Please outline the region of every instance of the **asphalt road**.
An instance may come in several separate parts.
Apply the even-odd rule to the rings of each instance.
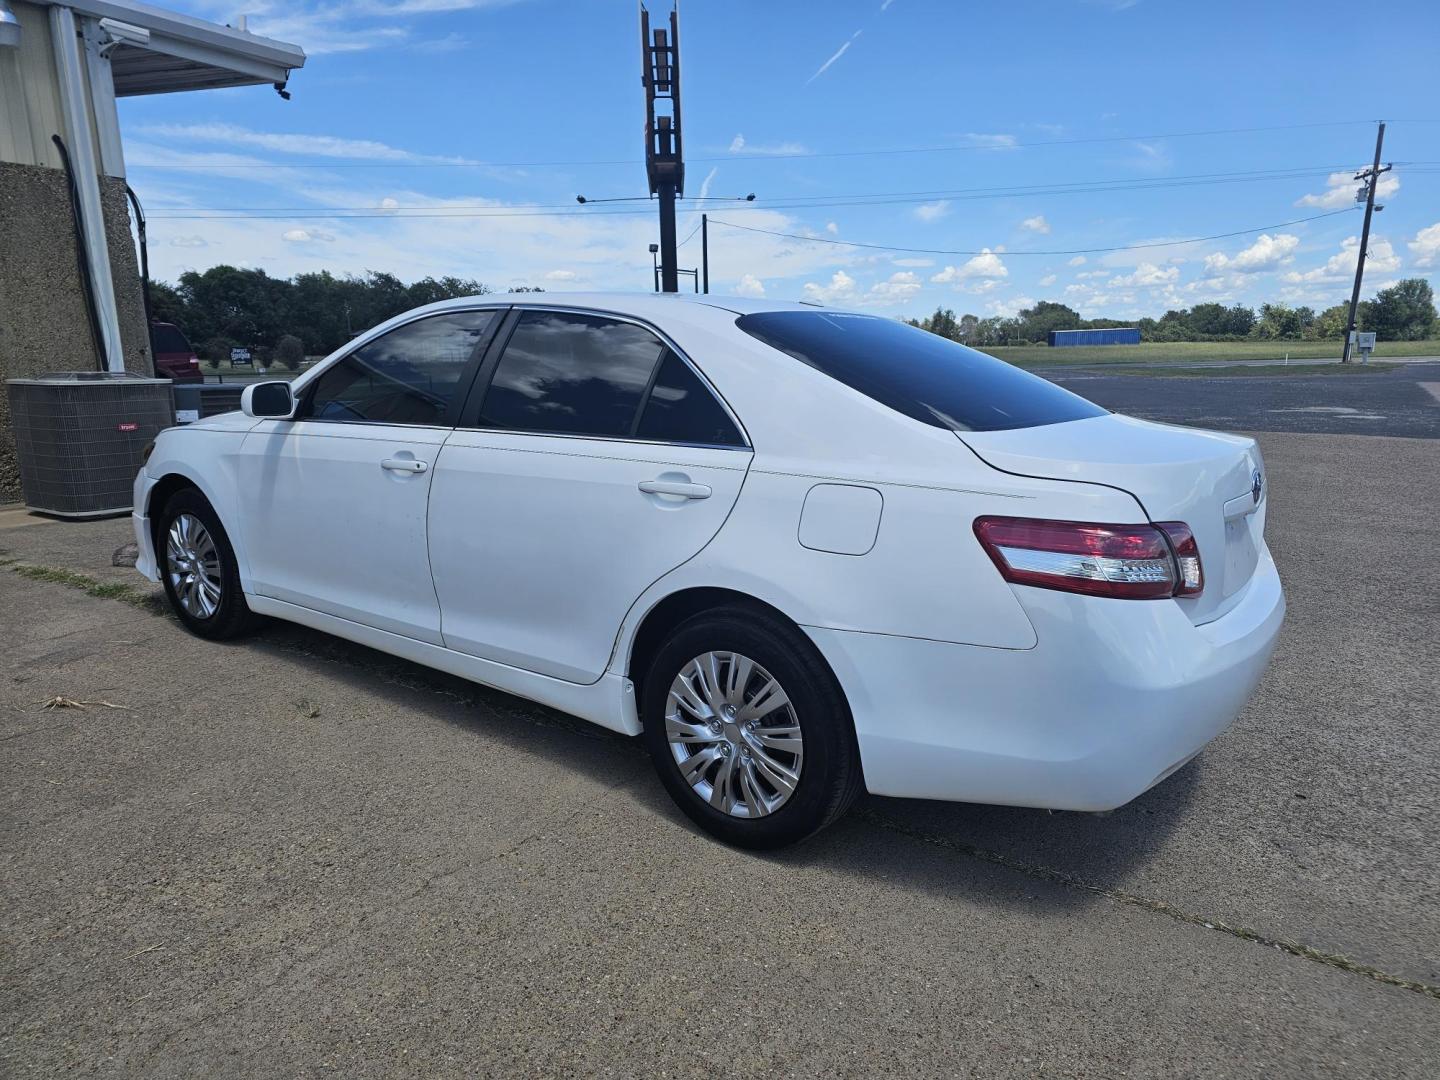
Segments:
[[[1406,363],[1389,370],[1370,373],[1327,373],[1323,367],[1305,370],[1302,374],[1158,377],[1135,374],[1110,374],[1097,369],[1083,370],[1049,369],[1038,373],[1109,409],[1152,420],[1230,430],[1382,435],[1440,439],[1440,363]]]
[[[277,625],[246,642],[221,647],[190,638],[137,591],[116,600],[0,566],[0,1074],[10,1076],[807,1075],[1163,1077],[1440,1076],[1440,817],[1437,813],[1440,563],[1429,556],[1440,514],[1440,442],[1278,433],[1260,435],[1271,478],[1271,542],[1285,579],[1291,612],[1271,672],[1237,724],[1192,765],[1134,803],[1105,817],[868,798],[838,826],[796,850],[765,858],[727,849],[694,832],[672,808],[636,744],[574,720],[309,631]],[[125,523],[0,525],[3,558],[80,571],[106,584],[139,581],[107,563]],[[125,708],[42,709],[53,695]]]

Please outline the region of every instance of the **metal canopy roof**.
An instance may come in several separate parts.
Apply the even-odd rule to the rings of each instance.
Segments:
[[[150,36],[146,44],[126,42],[116,46],[110,55],[115,97],[223,87],[287,82],[291,70],[303,66],[306,56],[300,47],[145,4],[118,0],[37,0],[46,6],[68,6],[78,14],[96,19],[111,19],[147,30]]]

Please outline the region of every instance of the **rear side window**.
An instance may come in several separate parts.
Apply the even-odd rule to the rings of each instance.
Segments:
[[[486,338],[495,313],[491,311],[469,311],[428,317],[403,325],[371,341],[326,370],[313,385],[306,416],[321,420],[436,426],[444,424],[458,384],[477,346]]]
[[[740,446],[744,444],[738,429],[710,390],[692,369],[673,352],[667,351],[653,385],[637,430],[638,437],[648,440],[721,446]]]
[[[957,431],[986,431],[1032,427],[1106,415],[1106,410],[1035,375],[937,335],[888,318],[817,311],[777,311],[740,316],[736,325],[748,334],[905,415],[928,424]]]
[[[668,349],[655,335],[635,324],[587,314],[538,311],[527,311],[521,317],[500,360],[481,407],[480,425],[513,430],[604,437],[630,437],[634,432],[638,411],[658,362]]]
[[[173,324],[156,323],[151,325],[151,333],[154,349],[157,354],[170,354],[174,353],[191,354],[193,349],[181,330]]]

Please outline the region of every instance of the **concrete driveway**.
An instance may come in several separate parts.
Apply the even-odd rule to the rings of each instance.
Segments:
[[[127,523],[1,525],[0,651],[0,1073],[10,1076],[775,1075],[1261,1077],[1440,1076],[1440,748],[1440,562],[1433,553],[1440,510],[1440,441],[1328,435],[1263,434],[1273,498],[1270,537],[1290,596],[1290,618],[1270,675],[1234,729],[1159,789],[1106,817],[867,798],[842,824],[796,850],[765,858],[727,849],[694,832],[670,806],[638,745],[575,720],[309,631],[277,625],[239,645],[205,644],[156,611],[148,585],[107,563]],[[57,694],[89,706],[43,709]]]

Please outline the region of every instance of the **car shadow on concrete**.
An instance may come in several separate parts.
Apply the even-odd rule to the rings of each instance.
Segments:
[[[959,899],[1064,915],[1104,900],[1103,889],[1116,887],[1162,850],[1175,827],[1186,819],[1204,776],[1203,756],[1123,808],[1104,815],[863,796],[841,821],[802,844],[777,852],[753,854],[778,867],[804,867]],[[673,806],[640,742],[544,706],[298,625],[274,622],[236,647],[260,649],[316,672],[342,666],[364,681],[366,691],[392,703],[398,713],[420,713],[544,758],[558,767],[607,778],[621,797],[635,801],[638,821],[660,816],[713,844]]]

